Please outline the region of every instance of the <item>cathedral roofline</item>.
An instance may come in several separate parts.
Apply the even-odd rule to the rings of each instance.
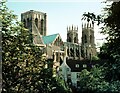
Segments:
[[[58,33],[54,34],[45,36],[42,36],[42,37],[44,44],[49,44],[53,42],[54,42],[55,38],[60,34]]]
[[[34,13],[41,14],[46,14],[46,13],[38,11],[32,10],[28,10],[30,11],[27,11],[23,13],[20,14],[30,13]]]

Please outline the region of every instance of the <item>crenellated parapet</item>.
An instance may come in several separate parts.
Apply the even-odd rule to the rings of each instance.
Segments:
[[[70,27],[71,26],[67,27],[67,42],[76,43],[78,43],[78,26],[73,26],[73,25]]]
[[[72,26],[74,25],[70,26],[67,26],[67,31],[74,31],[78,32],[78,26]]]
[[[86,22],[82,22],[82,29],[94,29],[94,24],[92,22],[88,22],[84,21]]]

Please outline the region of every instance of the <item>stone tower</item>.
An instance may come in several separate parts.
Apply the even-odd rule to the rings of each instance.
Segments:
[[[78,27],[73,27],[73,24],[72,27],[67,27],[67,42],[76,43],[78,43]]]
[[[42,39],[41,38],[42,36],[46,36],[46,31],[47,33],[46,28],[46,24],[47,18],[45,17],[47,17],[46,13],[41,12],[32,10],[26,12],[21,14],[21,20],[24,24],[24,25],[28,30],[29,28],[29,31],[32,35],[31,39],[33,39],[33,41],[32,42],[36,44],[38,44],[42,43]]]
[[[69,27],[71,26],[67,27],[67,42],[64,42],[64,47],[67,47],[67,58],[69,59],[73,59],[77,60],[81,58],[81,47],[79,43],[78,42],[78,27],[71,25],[73,26]]]
[[[91,22],[87,22],[83,24],[82,25],[82,46],[81,44],[82,50],[82,57],[87,58],[85,59],[90,59],[94,56],[96,56],[96,52],[95,43],[94,30],[94,24],[90,23]]]

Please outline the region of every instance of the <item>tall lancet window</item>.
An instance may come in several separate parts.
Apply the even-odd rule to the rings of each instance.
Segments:
[[[77,37],[74,38],[74,43],[77,43]]]
[[[72,42],[71,37],[68,37],[68,42]]]
[[[24,18],[23,22],[25,28],[26,26],[26,20]]]
[[[41,35],[43,35],[43,31],[44,21],[42,18],[41,23]]]
[[[87,36],[85,35],[84,37],[85,41],[84,39],[85,43],[87,43]]]
[[[35,24],[38,29],[38,19],[36,17],[35,22]]]
[[[92,35],[90,35],[90,43],[92,43]]]
[[[27,26],[28,28],[30,23],[29,18],[27,18]]]

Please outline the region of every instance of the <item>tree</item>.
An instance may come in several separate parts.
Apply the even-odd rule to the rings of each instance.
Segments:
[[[113,2],[112,4],[105,8],[106,13],[104,13],[104,17],[105,16],[103,21],[104,27],[102,27],[102,32],[103,34],[107,34],[109,36],[106,38],[107,42],[104,46],[106,48],[101,47],[103,48],[101,54],[106,54],[108,55],[108,59],[110,59],[110,62],[108,64],[108,74],[105,76],[109,76],[106,78],[111,81],[112,79],[112,81],[115,80],[120,80],[120,44],[119,46],[120,40],[120,32],[119,34],[120,28],[120,20],[119,15],[120,17],[120,11],[119,6],[120,8],[120,2]]]
[[[95,66],[89,71],[88,71],[85,69],[81,71],[80,75],[79,84],[80,82],[79,86],[80,84],[79,88],[80,87],[79,91],[83,93],[96,93],[107,92],[108,87],[109,83],[110,82],[106,82],[104,79],[104,72],[102,71],[106,70],[101,66],[102,67],[96,66]]]
[[[86,11],[83,15],[82,20],[85,20],[89,23],[91,21],[93,25],[96,21],[98,25],[100,24],[101,20],[101,19],[100,15],[96,15],[93,13],[88,12],[87,14]]]
[[[0,4],[0,10],[1,14],[0,17],[2,20],[2,50],[3,48],[2,57],[2,67],[3,84],[3,88],[2,92],[7,92],[9,93],[14,92],[12,93],[21,92],[25,92],[29,90],[30,91],[34,90],[35,92],[34,88],[38,85],[34,86],[34,82],[35,83],[39,82],[40,74],[39,74],[41,70],[44,66],[44,62],[45,62],[42,58],[42,52],[40,49],[40,48],[28,43],[29,39],[29,35],[28,30],[26,30],[23,26],[23,24],[17,21],[16,15],[13,14],[11,10],[10,12],[6,6],[4,1],[3,0]],[[35,74],[35,78],[34,76]],[[33,90],[32,88],[33,86]]]
[[[17,19],[16,15],[12,14],[14,13],[8,9],[5,1],[1,1],[0,4],[0,18],[2,21],[2,63],[2,68],[3,84],[2,93],[50,93],[55,85],[57,90],[60,86],[61,88],[55,93],[63,93],[60,89],[66,93],[68,91],[64,83],[63,84],[59,84],[63,81],[62,80],[57,81],[57,79],[52,77],[50,70],[51,69],[45,69],[45,65],[47,62],[47,60],[42,56],[43,52],[40,48],[30,43],[29,44],[29,40],[30,34],[28,30],[24,28],[23,23],[17,21]]]
[[[102,91],[100,92],[104,92],[104,90],[106,91],[107,92],[114,93],[118,93],[120,90],[120,44],[119,46],[120,40],[120,32],[119,34],[120,28],[120,17],[119,19],[120,13],[120,2],[114,2],[110,5],[108,5],[104,8],[105,10],[105,14],[104,12],[100,19],[100,23],[104,24],[103,25],[101,33],[105,34],[106,36],[107,34],[107,39],[106,37],[107,42],[108,43],[106,43],[101,47],[100,56],[101,59],[107,59],[110,61],[107,61],[105,66],[103,66],[103,68],[107,67],[105,71],[104,72],[104,77],[103,81],[106,82],[107,86],[106,85],[105,89],[103,87],[104,85],[100,86]],[[89,18],[93,18],[91,17],[87,16],[92,14],[90,14],[90,13],[86,15],[85,16],[85,17]],[[93,83],[91,83],[94,88],[95,84]],[[94,20],[94,15],[93,17]],[[95,19],[94,21],[96,21]],[[98,88],[97,90],[99,90]]]

